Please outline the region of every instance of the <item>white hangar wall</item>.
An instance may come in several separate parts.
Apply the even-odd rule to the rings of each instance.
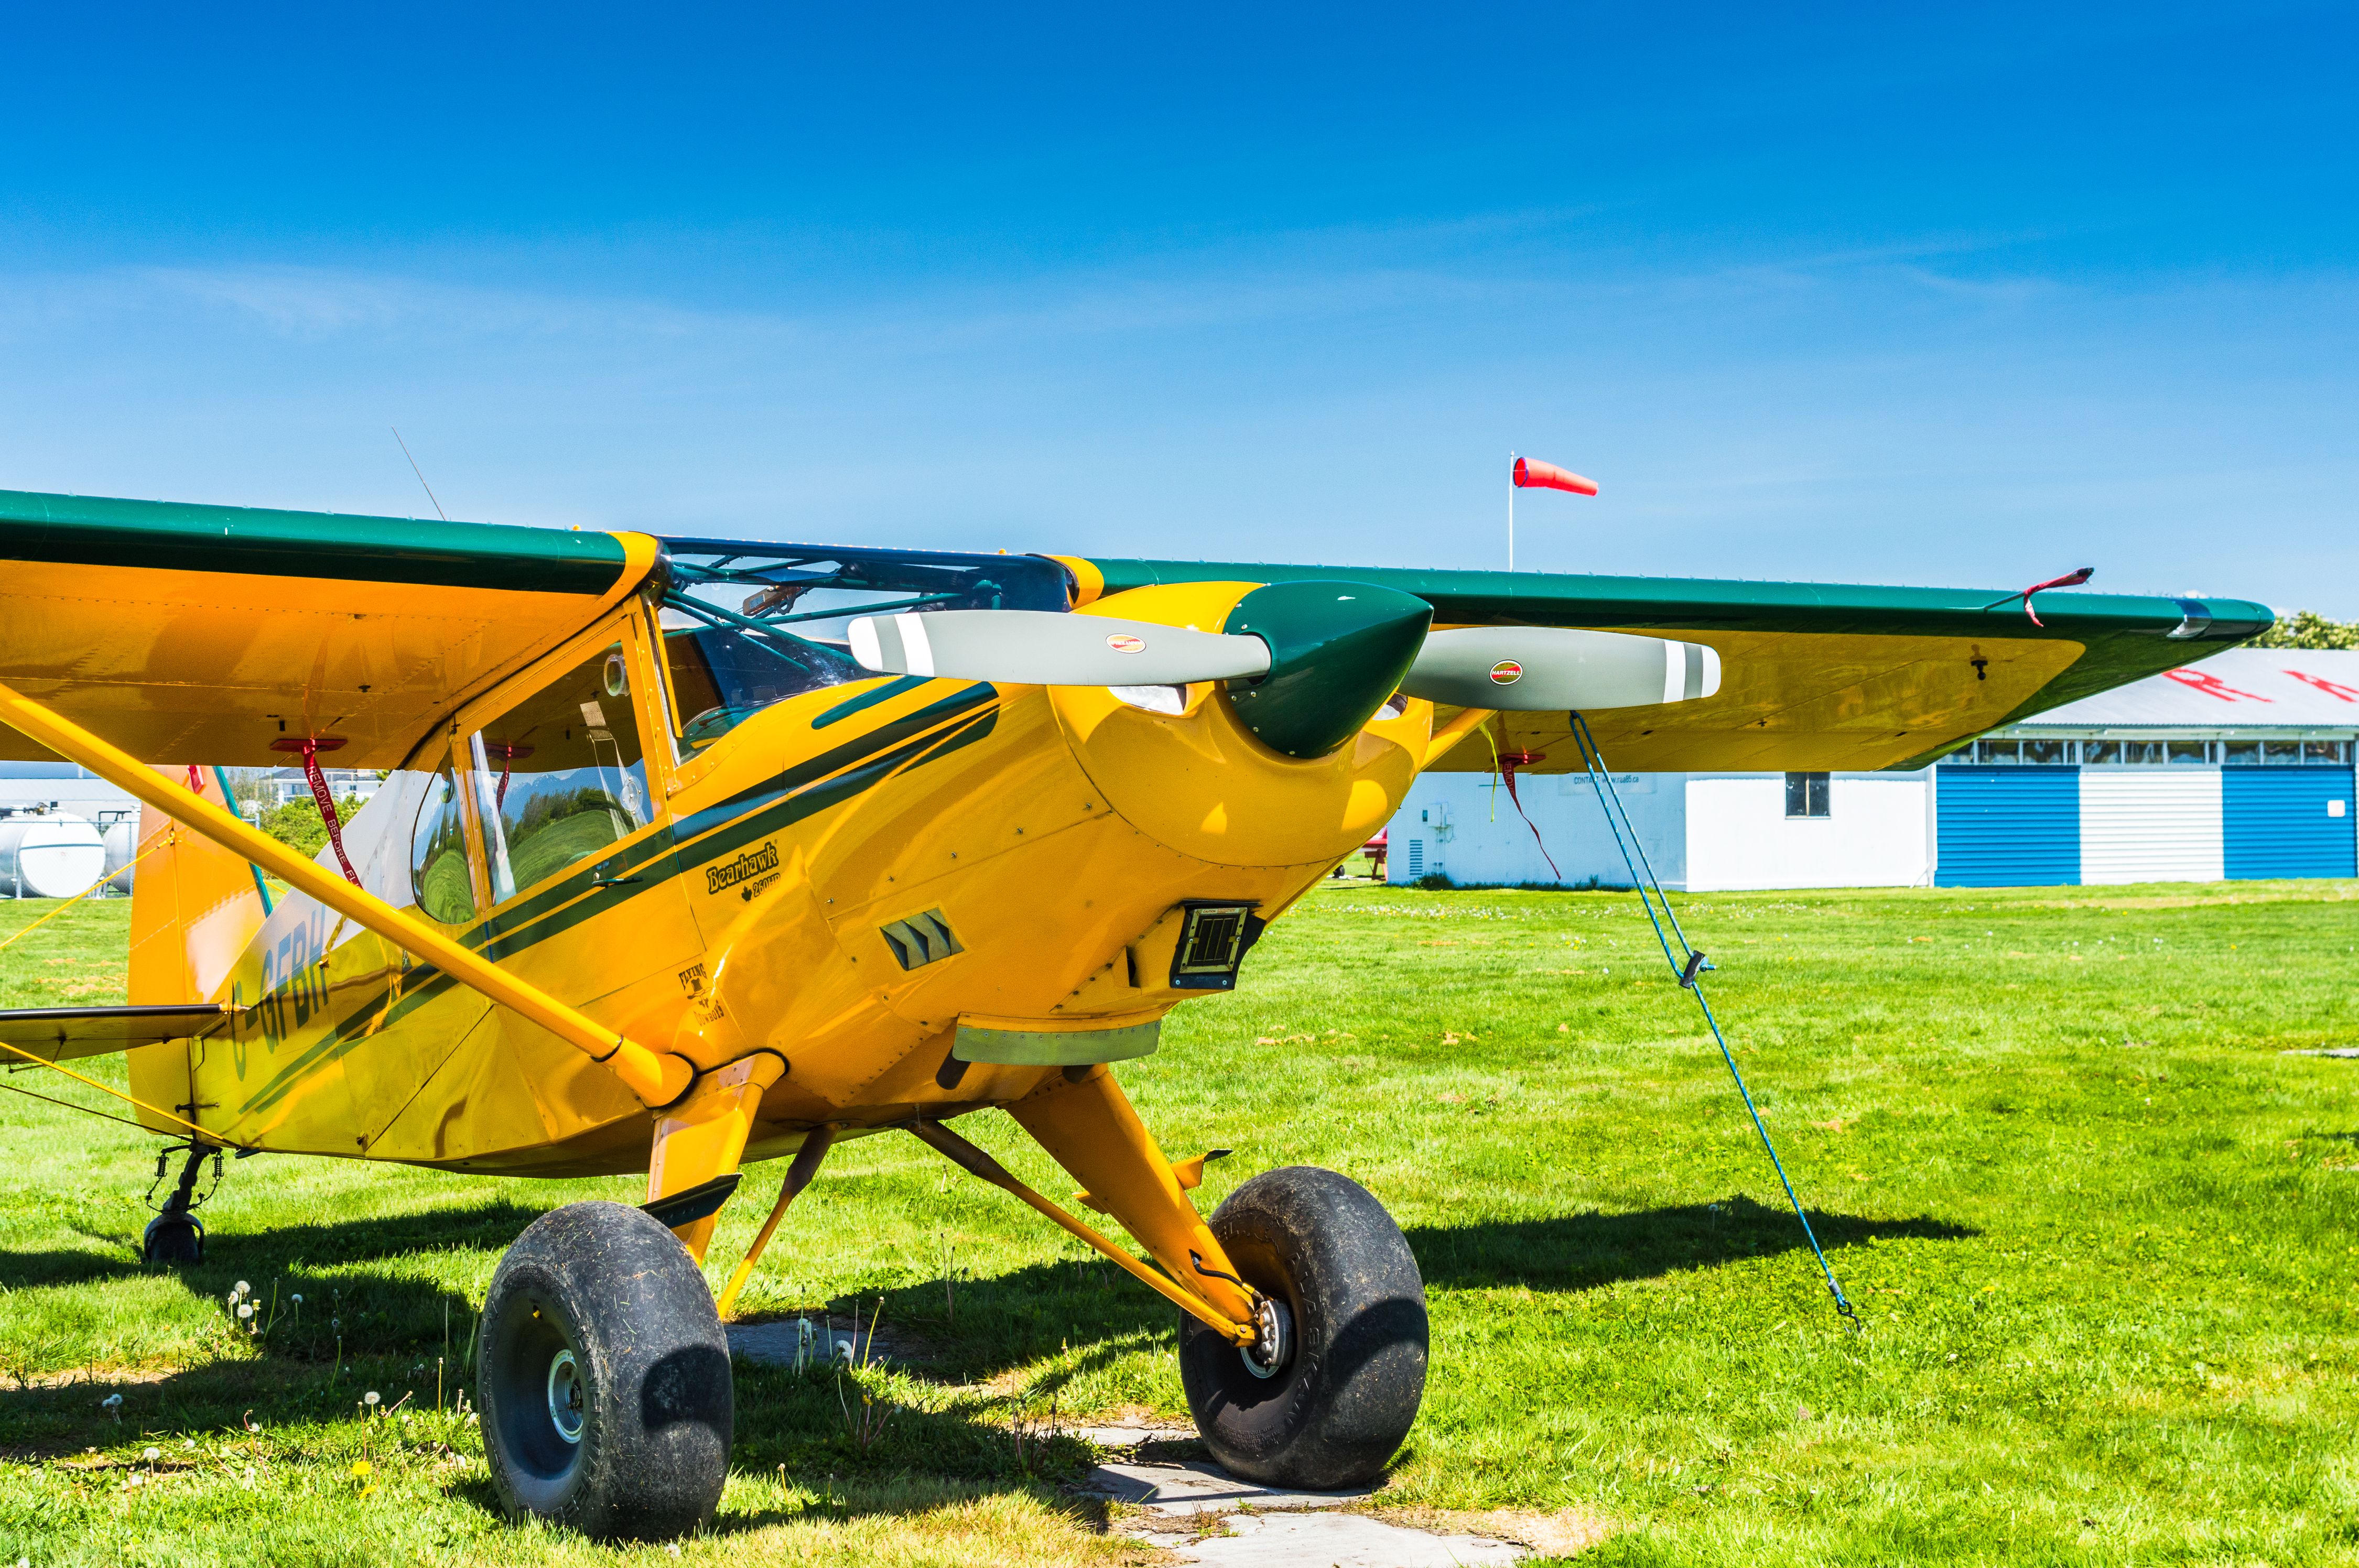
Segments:
[[[1438,773],[1420,775],[1388,830],[1387,880],[1407,884],[1438,872],[1462,883],[1544,883],[1628,885],[1629,876],[1586,777],[1579,774],[1518,777],[1516,789],[1557,867],[1553,872],[1505,787],[1490,773]],[[1614,780],[1657,875],[1669,886],[1686,886],[1686,804],[1682,774],[1616,773]]]
[[[1667,886],[1695,891],[1922,884],[1931,880],[1934,835],[1930,777],[1919,773],[1839,773],[1827,777],[1826,816],[1788,817],[1784,773],[1614,774],[1614,783],[1656,874]],[[1580,775],[1527,776],[1516,781],[1524,806],[1546,843],[1546,857],[1495,774],[1422,775],[1388,830],[1387,880],[1404,885],[1438,872],[1460,883],[1629,884],[1629,874],[1586,778]]]
[[[1687,855],[1690,890],[1707,891],[1930,884],[1935,840],[1930,769],[1917,772],[1827,774],[1828,809],[1826,816],[1788,816],[1786,773],[1686,774]]]

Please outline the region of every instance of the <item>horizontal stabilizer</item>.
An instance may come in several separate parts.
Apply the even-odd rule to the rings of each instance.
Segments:
[[[49,1062],[109,1054],[142,1045],[201,1037],[224,1027],[232,1009],[225,1003],[184,1004],[0,1011],[0,1041]]]

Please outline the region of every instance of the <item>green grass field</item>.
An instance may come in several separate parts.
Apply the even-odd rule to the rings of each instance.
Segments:
[[[1180,1009],[1159,1054],[1120,1073],[1171,1153],[1231,1145],[1202,1198],[1281,1162],[1332,1165],[1370,1185],[1408,1229],[1431,1294],[1434,1353],[1425,1409],[1381,1500],[1404,1509],[1570,1510],[1611,1528],[1582,1563],[2345,1563],[2358,1560],[2359,1063],[2288,1052],[2358,1044],[2359,893],[2344,882],[2127,889],[1712,895],[1680,901],[1691,935],[1715,956],[1712,997],[1864,1328],[1840,1324],[1691,1002],[1669,981],[1630,895],[1325,889],[1270,932],[1236,992]],[[447,1407],[473,1314],[504,1245],[540,1211],[588,1195],[633,1198],[628,1180],[535,1184],[266,1156],[236,1163],[211,1205],[212,1260],[181,1276],[135,1262],[156,1139],[8,1094],[0,1098],[0,1563],[578,1563],[649,1556],[498,1520],[473,1430],[434,1403],[448,1314]],[[681,1553],[710,1562],[1143,1562],[1058,1487],[1088,1455],[1073,1440],[1017,1445],[1012,1422],[1182,1411],[1168,1308],[905,1137],[840,1148],[748,1292],[748,1316],[860,1304],[913,1359],[868,1385],[893,1413],[864,1451],[834,1378],[741,1367],[736,1470],[713,1530]],[[0,957],[0,1006],[118,998],[126,904],[84,906]],[[1053,1194],[1071,1190],[1002,1115],[960,1125]],[[757,1170],[712,1250],[716,1283],[749,1238],[776,1176]],[[242,1331],[223,1298],[241,1278],[277,1315],[266,1337]],[[30,1070],[4,1082],[94,1105],[94,1093]],[[0,937],[49,907],[0,903]],[[369,1390],[406,1417],[363,1419]]]

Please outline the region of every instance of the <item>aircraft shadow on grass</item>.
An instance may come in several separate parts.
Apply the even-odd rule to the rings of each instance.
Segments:
[[[450,1391],[473,1383],[464,1347],[473,1309],[459,1293],[404,1270],[364,1266],[456,1248],[495,1256],[542,1211],[506,1202],[213,1237],[206,1263],[179,1273],[190,1292],[222,1301],[240,1278],[252,1282],[266,1312],[276,1285],[278,1318],[257,1359],[224,1358],[134,1389],[124,1416],[170,1431],[232,1431],[250,1411],[266,1424],[348,1414],[367,1386],[429,1404],[439,1359]],[[964,1400],[948,1410],[896,1406],[875,1442],[863,1449],[848,1434],[861,1391],[851,1379],[739,1362],[733,1468],[826,1482],[827,1500],[806,1512],[725,1511],[711,1527],[725,1534],[801,1519],[918,1511],[944,1499],[893,1480],[983,1491],[1068,1474],[1088,1462],[1089,1451],[1069,1436],[1017,1447],[1001,1409]],[[930,1281],[807,1310],[869,1320],[882,1300],[886,1358],[923,1380],[970,1385],[1018,1368],[1049,1365],[1027,1383],[1033,1421],[1068,1383],[1139,1349],[1170,1343],[1172,1311],[1103,1262],[1060,1260],[953,1281]],[[1460,1289],[1511,1285],[1571,1292],[1799,1249],[1805,1244],[1790,1213],[1736,1195],[1713,1204],[1419,1227],[1408,1235],[1429,1287]],[[31,1453],[71,1453],[115,1428],[102,1421],[88,1385],[23,1390],[0,1398],[0,1440]],[[117,1251],[0,1252],[0,1286],[73,1284],[143,1275],[127,1239],[92,1236]],[[1812,1213],[1810,1221],[1829,1252],[1875,1238],[1965,1239],[1978,1233],[1951,1222]],[[454,1481],[451,1496],[495,1512],[498,1500],[486,1480]],[[299,1315],[288,1297],[298,1289],[308,1296]]]
[[[255,1232],[215,1231],[207,1237],[205,1262],[176,1271],[197,1293],[224,1294],[240,1278],[261,1287],[280,1276],[428,1251],[462,1248],[501,1251],[546,1210],[503,1201],[407,1214],[279,1227]],[[93,1250],[0,1251],[0,1289],[68,1285],[163,1272],[139,1260],[140,1230],[119,1234],[86,1231]]]
[[[1738,1195],[1712,1202],[1610,1214],[1598,1212],[1411,1229],[1407,1236],[1429,1287],[1475,1288],[1506,1286],[1572,1292],[1806,1249],[1808,1244],[1790,1209],[1768,1206]],[[1827,1252],[1876,1239],[1962,1240],[1980,1234],[1971,1227],[1929,1217],[1881,1220],[1810,1209],[1810,1224]]]
[[[192,1293],[223,1298],[239,1279],[252,1282],[266,1312],[277,1287],[277,1322],[263,1354],[299,1361],[332,1357],[341,1330],[346,1356],[440,1351],[445,1311],[455,1325],[472,1325],[473,1306],[457,1292],[408,1271],[356,1269],[353,1266],[458,1248],[496,1256],[543,1211],[504,1199],[462,1207],[213,1235],[205,1263],[179,1271]],[[939,1279],[799,1310],[869,1316],[881,1298],[886,1356],[921,1375],[982,1379],[1062,1351],[1082,1353],[1040,1386],[1043,1393],[1171,1331],[1172,1312],[1104,1262],[1055,1261],[956,1280],[948,1291]],[[1800,1249],[1806,1245],[1790,1212],[1738,1195],[1712,1202],[1611,1214],[1598,1212],[1415,1227],[1407,1236],[1429,1287],[1581,1290]],[[87,1284],[157,1272],[136,1260],[135,1238],[92,1235],[103,1250],[0,1251],[0,1288]],[[1828,1252],[1880,1238],[1966,1239],[1977,1231],[1935,1218],[1877,1219],[1814,1210],[1810,1224]],[[308,1300],[299,1310],[285,1298],[300,1290]]]
[[[257,1357],[224,1356],[158,1379],[118,1381],[103,1374],[70,1383],[0,1389],[0,1448],[31,1457],[60,1457],[133,1431],[236,1436],[249,1418],[266,1431],[290,1422],[353,1418],[365,1391],[420,1411],[477,1390],[468,1347],[474,1309],[460,1292],[401,1266],[401,1258],[454,1249],[494,1258],[543,1211],[505,1201],[421,1213],[212,1236],[204,1264],[172,1271],[188,1290],[224,1313],[232,1288],[245,1279],[273,1328],[253,1342]],[[961,1400],[945,1409],[897,1402],[865,1446],[850,1436],[863,1385],[815,1357],[810,1370],[738,1363],[732,1467],[741,1473],[785,1473],[827,1494],[808,1510],[725,1509],[708,1528],[724,1534],[803,1519],[918,1512],[950,1498],[1068,1477],[1086,1468],[1093,1452],[1071,1435],[1034,1433],[1019,1444],[995,1401]],[[956,1355],[961,1373],[980,1363],[1016,1366],[1069,1341],[1073,1350],[1058,1381],[1123,1354],[1142,1335],[1169,1335],[1159,1302],[1130,1300],[1136,1288],[1066,1261],[960,1283],[955,1318],[947,1315],[939,1283],[885,1292],[883,1341],[917,1347],[919,1376],[940,1378],[931,1347],[979,1340],[986,1353]],[[0,1285],[106,1283],[167,1272],[135,1261],[132,1238],[91,1235],[109,1251],[0,1252]],[[451,1482],[450,1496],[496,1513],[498,1495],[481,1475]],[[864,1323],[879,1298],[830,1303],[840,1331],[858,1306]],[[1103,1505],[1078,1499],[1069,1506],[1083,1522],[1103,1516]],[[118,1422],[100,1402],[112,1392],[125,1396]],[[1036,1397],[1031,1425],[1042,1426],[1048,1393]]]

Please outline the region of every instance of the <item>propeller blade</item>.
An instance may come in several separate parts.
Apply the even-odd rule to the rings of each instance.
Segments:
[[[1524,711],[1596,709],[1663,704],[1712,696],[1721,684],[1719,654],[1708,645],[1658,638],[1571,629],[1502,627],[1446,630],[1430,633],[1400,689],[1410,696],[1458,707]]]
[[[1052,611],[984,610],[914,612],[853,619],[847,627],[851,652],[862,666],[883,673],[1057,686],[1131,686],[1172,685],[1262,676],[1272,666],[1268,647],[1259,637],[1209,633],[1163,624]]]

